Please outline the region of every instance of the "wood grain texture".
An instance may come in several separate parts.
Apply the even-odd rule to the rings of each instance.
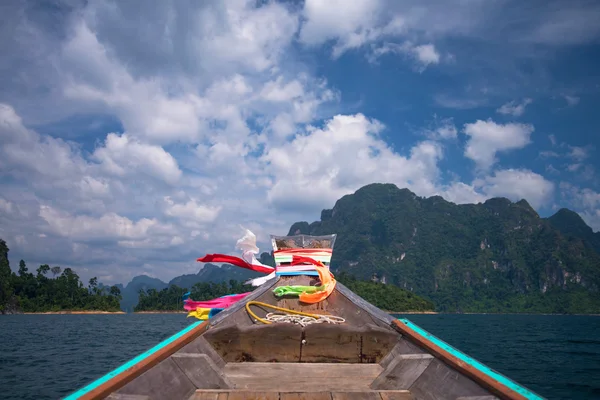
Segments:
[[[229,395],[229,391],[218,391],[202,390],[198,390],[187,399],[190,400],[228,400]]]
[[[332,392],[332,400],[381,400],[381,395],[377,392],[347,392],[339,391],[337,392]]]
[[[228,379],[234,384],[236,389],[289,392],[337,391],[341,390],[370,391],[369,384],[383,371],[378,364],[337,364],[299,363],[231,363],[226,365],[224,372]]]
[[[213,362],[220,368],[224,368],[225,362],[223,359],[214,349],[207,341],[204,336],[200,336],[182,348],[177,353],[205,354],[210,357]]]
[[[301,361],[315,363],[337,362],[346,363],[361,363],[361,343],[362,331],[353,326],[344,325],[322,324],[313,324],[304,327],[304,343],[302,347]]]
[[[106,400],[150,400],[150,397],[143,395],[135,395],[125,394],[113,393],[106,397]]]
[[[428,351],[441,361],[463,374],[502,399],[511,400],[526,400],[525,397],[480,371],[471,365],[468,364],[438,346],[416,332],[405,324],[398,320],[394,319],[392,325],[407,338]],[[433,362],[428,369],[434,366]],[[430,383],[435,385],[435,382]]]
[[[380,363],[388,353],[390,353],[400,340],[402,340],[400,335],[396,332],[386,328],[385,329],[373,324],[366,324],[361,335],[361,363]]]
[[[425,354],[424,350],[405,339],[401,337],[396,343],[390,352],[381,360],[379,364],[385,369],[386,369],[391,362],[396,359],[397,356],[407,354]]]
[[[280,396],[278,392],[271,392],[251,391],[247,391],[241,392],[233,391],[229,393],[228,400],[279,400]]]
[[[297,392],[284,393],[286,392],[278,394],[280,395],[279,399],[282,400],[332,400],[331,392],[313,392],[309,393]]]
[[[387,367],[371,384],[371,389],[409,389],[412,385],[420,376],[434,359],[433,355],[427,354],[406,354],[404,355],[398,355],[393,361],[389,363]]]
[[[269,391],[243,390],[230,390],[226,391],[214,390],[198,390],[187,400],[224,400],[247,399],[266,399],[289,400],[298,400],[302,399],[309,400],[357,399],[394,400],[414,400],[414,397],[407,391],[369,391],[365,392],[361,391],[320,391],[306,392],[300,391],[296,392],[292,391],[285,392]]]
[[[379,393],[382,399],[383,400],[413,400],[415,399],[412,394],[408,391],[380,391]]]
[[[197,389],[194,384],[170,357],[160,363],[120,389],[118,393],[122,394],[139,395],[145,395],[153,400],[184,399],[189,397]]]
[[[490,395],[489,391],[465,375],[447,365],[438,359],[434,359],[416,381],[411,385],[410,390],[415,397],[425,400],[436,400],[441,398],[454,399],[463,396],[481,396]]]
[[[178,353],[171,356],[172,359],[198,389],[219,389],[232,388],[233,384],[229,381],[218,366],[205,354],[182,353]]]
[[[302,336],[302,327],[294,324],[280,324],[262,325],[248,326],[225,326],[209,330],[204,336],[207,341],[226,362],[300,362],[300,351]]]

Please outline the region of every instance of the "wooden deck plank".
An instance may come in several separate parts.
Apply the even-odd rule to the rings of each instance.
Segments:
[[[106,400],[150,400],[150,397],[143,395],[133,395],[127,394],[113,393],[106,397]]]
[[[284,393],[279,393],[279,399],[282,400],[332,400],[331,392],[313,392],[309,393],[297,392],[292,392],[288,393],[282,392]]]
[[[203,389],[199,389],[187,400],[231,400],[244,399],[287,400],[298,400],[302,399],[311,400],[329,400],[338,399],[342,400],[351,399],[361,400],[365,399],[370,400],[415,400],[409,391],[404,390],[378,391],[369,390],[365,391],[351,391],[347,390],[333,391],[277,391],[269,390],[265,391],[247,390],[231,389],[225,390]]]
[[[381,373],[382,369],[378,364],[342,364],[298,363],[230,363],[225,366],[224,371],[226,377],[234,384],[236,389],[266,390],[288,392],[356,390],[369,390],[370,383]]]
[[[377,392],[343,392],[332,392],[332,399],[335,400],[381,400],[381,395]]]
[[[381,391],[378,393],[380,393],[382,400],[414,400],[414,398],[410,392],[408,391]]]
[[[198,390],[187,399],[190,400],[228,400],[229,392],[222,392],[214,391],[216,392]]]
[[[249,391],[237,392],[239,391],[231,391],[227,400],[279,400],[280,396],[278,392]]]

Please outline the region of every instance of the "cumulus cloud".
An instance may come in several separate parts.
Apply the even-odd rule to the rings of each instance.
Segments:
[[[494,174],[481,179],[476,179],[472,184],[487,196],[492,197],[504,196],[514,201],[525,199],[529,202],[531,206],[537,209],[549,203],[554,193],[554,183],[546,179],[542,176],[529,170],[521,169],[508,169],[504,170],[495,171]]]
[[[520,116],[524,114],[526,106],[532,103],[533,99],[527,98],[520,102],[512,101],[503,105],[498,109],[496,111],[501,114],[515,116]]]
[[[384,127],[379,121],[372,120],[361,114],[335,116],[322,128],[310,128],[306,134],[298,135],[290,142],[280,147],[269,149],[263,158],[275,183],[268,191],[268,200],[279,208],[300,208],[314,213],[328,205],[332,204],[343,195],[351,193],[362,186],[375,181],[394,183],[401,187],[407,187],[420,193],[433,193],[439,173],[437,163],[442,157],[442,150],[439,144],[431,141],[418,142],[406,156],[398,155],[378,135]]]
[[[496,153],[523,148],[530,143],[530,136],[534,129],[533,125],[512,123],[504,124],[498,124],[489,119],[487,121],[479,120],[473,123],[464,124],[464,133],[469,137],[466,146],[464,155],[475,162],[478,168],[484,170],[488,169],[497,162]]]
[[[106,138],[104,146],[97,148],[91,157],[100,163],[102,168],[108,173],[121,177],[131,174],[147,174],[170,184],[175,184],[180,178],[182,174],[175,159],[161,147],[142,143],[138,140],[130,137],[126,134],[120,135],[113,133],[109,133]]]
[[[404,30],[404,20],[400,15],[389,17],[384,16],[385,6],[385,1],[356,0],[352,2],[338,1],[323,2],[316,0],[306,0],[304,4],[303,14],[305,21],[300,30],[300,42],[309,45],[319,45],[331,41],[335,43],[332,50],[332,57],[337,58],[347,51],[378,40],[384,37],[398,35]]]

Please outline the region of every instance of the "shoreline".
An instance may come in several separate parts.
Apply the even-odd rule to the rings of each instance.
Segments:
[[[27,315],[67,315],[82,314],[80,315],[89,314],[127,314],[123,311],[99,311],[95,310],[85,311],[66,311],[59,311],[37,312],[27,312],[21,313]]]
[[[400,311],[402,312],[395,311],[381,310],[385,312],[385,313],[392,314],[439,314],[439,312],[431,311]]]
[[[150,311],[142,311],[132,312],[132,314],[185,314],[189,313],[189,311],[181,310],[182,311],[176,310],[171,311],[163,310],[154,310]]]

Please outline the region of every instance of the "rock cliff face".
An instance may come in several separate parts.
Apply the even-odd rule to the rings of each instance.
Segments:
[[[594,232],[572,211],[562,210],[548,219],[541,218],[524,199],[515,203],[505,198],[494,198],[479,204],[455,205],[438,196],[427,198],[419,197],[407,189],[400,189],[390,184],[371,184],[337,201],[333,209],[322,211],[320,222],[295,222],[288,234],[338,234],[332,261],[333,271],[345,271],[363,279],[370,279],[374,274],[385,281],[433,299],[440,311],[500,312],[519,311],[542,312],[600,312],[600,275],[599,234]]]

